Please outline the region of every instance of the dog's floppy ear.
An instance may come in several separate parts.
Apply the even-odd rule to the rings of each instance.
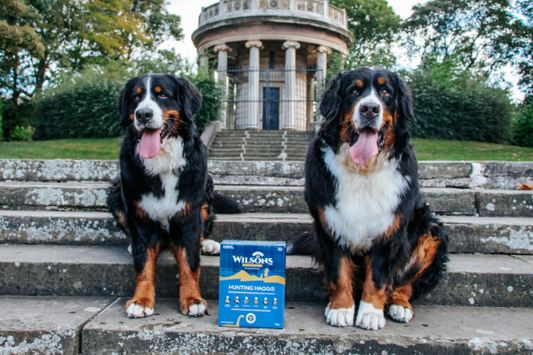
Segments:
[[[397,111],[401,117],[406,119],[411,122],[416,123],[417,121],[414,114],[413,107],[413,102],[411,92],[409,88],[405,82],[399,77],[397,73],[393,73],[393,76],[396,82],[397,91],[397,95],[396,102]]]
[[[337,118],[340,112],[342,101],[339,91],[341,82],[341,74],[339,74],[332,80],[331,80],[326,89],[323,93],[321,98],[320,107],[320,113],[324,116],[325,120],[325,124],[329,124]]]
[[[120,116],[120,125],[124,126],[126,124],[127,120],[127,106],[125,98],[125,93],[126,89],[124,88],[123,88],[118,98],[117,99],[117,109]]]
[[[201,94],[197,88],[188,80],[184,78],[180,78],[174,77],[177,81],[178,85],[178,102],[187,118],[191,121],[193,121],[193,116],[197,113],[200,108],[202,104],[202,98]]]

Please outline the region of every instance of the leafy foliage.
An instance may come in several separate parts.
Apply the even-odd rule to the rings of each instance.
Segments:
[[[533,95],[533,3],[529,0],[517,0],[517,4],[516,8],[520,15],[520,18],[514,28],[514,34],[518,49],[518,66],[521,77],[520,83],[528,95]]]
[[[202,133],[209,122],[218,120],[220,117],[222,102],[221,104],[222,89],[216,81],[210,76],[200,73],[198,75],[189,77],[191,81],[198,89],[202,95],[202,105],[194,119],[195,123],[200,134]]]
[[[533,147],[533,97],[529,97],[529,98],[525,100],[523,105],[519,109],[513,128],[514,133],[513,138],[513,143],[520,146],[529,147]]]
[[[31,141],[33,136],[35,132],[35,128],[31,126],[24,127],[18,126],[17,126],[11,131],[10,135],[10,139],[14,141]]]
[[[123,81],[115,77],[107,77],[106,73],[98,73],[94,69],[84,71],[81,75],[64,83],[56,89],[47,91],[37,104],[37,122],[38,138],[43,139],[74,138],[94,138],[115,137],[120,135],[122,131],[116,110],[116,99],[120,93]]]
[[[511,12],[510,0],[433,0],[421,5],[414,5],[414,14],[402,25],[410,36],[408,41],[411,51],[419,53],[423,61],[428,58],[443,62],[452,57],[457,60],[463,69],[479,70],[484,73],[491,73],[509,62],[513,56],[516,45],[514,41],[512,29],[516,21]]]
[[[500,143],[508,142],[511,134],[511,121],[514,109],[505,90],[488,85],[486,78],[455,70],[453,64],[435,65],[429,68],[415,70],[413,73],[407,74],[409,87],[411,87],[414,100],[414,110],[418,123],[410,125],[414,137],[427,138],[438,138],[454,140],[467,140]]]
[[[348,21],[348,27],[355,38],[355,43],[350,49],[349,55],[346,61],[347,69],[351,69],[363,66],[369,66],[378,65],[384,67],[390,67],[395,64],[396,59],[391,44],[397,39],[400,26],[401,19],[388,4],[386,0],[331,0],[332,4],[346,10]]]
[[[2,119],[3,117],[4,101],[1,97],[0,100],[0,141],[2,141],[3,137],[3,121]]]
[[[37,138],[42,139],[75,138],[94,138],[117,137],[122,133],[116,108],[116,99],[119,95],[125,82],[132,77],[152,72],[168,73],[185,76],[195,84],[202,94],[203,100],[202,107],[195,117],[195,122],[201,133],[206,124],[219,118],[221,106],[220,97],[222,91],[213,78],[205,74],[190,74],[191,65],[186,62],[172,51],[160,51],[159,56],[140,60],[133,65],[128,65],[124,63],[111,63],[105,66],[93,66],[73,75],[65,75],[60,78],[61,84],[55,88],[44,91],[43,96],[37,98]]]

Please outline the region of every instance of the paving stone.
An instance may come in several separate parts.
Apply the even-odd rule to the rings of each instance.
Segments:
[[[533,309],[444,307],[440,306],[414,306],[415,318],[408,324],[398,323],[388,319],[385,328],[378,331],[368,331],[353,327],[333,327],[326,324],[324,314],[324,305],[304,303],[287,303],[284,329],[225,328],[217,326],[217,302],[208,302],[211,315],[199,318],[187,317],[178,313],[176,300],[160,299],[156,300],[155,316],[139,319],[128,319],[123,312],[126,299],[121,299],[101,313],[83,328],[82,348],[85,355],[116,354],[178,354],[255,354],[259,355],[282,354],[452,354],[530,354],[532,350]]]
[[[531,191],[494,190],[476,191],[476,202],[479,215],[485,217],[533,217],[533,192]]]
[[[87,322],[115,300],[114,298],[91,297],[53,297],[35,296],[31,297],[25,296],[0,296],[0,339],[0,354],[79,354],[79,347],[81,340],[81,329]]]
[[[23,245],[2,245],[0,249],[0,294],[92,296],[133,296],[134,286],[132,259],[125,247]],[[439,285],[434,291],[418,300],[416,303],[471,306],[533,307],[533,265],[520,259],[502,255],[480,255],[451,254],[448,269]],[[286,297],[287,301],[309,302],[324,302],[327,297],[321,285],[319,272],[312,264],[310,256],[287,256]],[[168,251],[159,258],[156,280],[156,292],[159,297],[177,297],[177,265]],[[207,299],[216,299],[218,295],[218,257],[203,256],[200,284],[203,297]]]

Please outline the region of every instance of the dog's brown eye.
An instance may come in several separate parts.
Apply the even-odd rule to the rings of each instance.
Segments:
[[[140,101],[140,97],[138,96],[136,96],[135,99],[135,101]]]
[[[157,97],[160,99],[167,99],[168,98],[167,95],[163,94],[161,94]]]
[[[356,90],[355,89],[352,93],[353,96],[355,96],[359,94],[360,93]]]
[[[389,95],[389,91],[385,89],[382,89],[381,93],[384,97],[385,96]]]

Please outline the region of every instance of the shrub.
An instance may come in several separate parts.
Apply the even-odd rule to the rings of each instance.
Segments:
[[[0,141],[4,140],[3,139],[3,123],[2,119],[3,115],[4,101],[1,97],[0,100]]]
[[[17,107],[11,100],[6,100],[3,102],[2,125],[3,135],[4,139],[12,139],[11,132],[18,126],[20,127],[35,126],[35,106],[33,102],[25,99],[22,99]]]
[[[188,78],[198,89],[202,95],[202,105],[194,119],[195,123],[200,134],[204,131],[205,127],[211,122],[219,119],[222,105],[221,106],[222,89],[211,76],[207,76],[204,74],[200,74]]]
[[[488,85],[486,78],[473,76],[468,73],[454,73],[453,68],[437,67],[415,71],[408,75],[407,81],[412,90],[414,101],[414,110],[418,123],[411,125],[413,136],[423,138],[437,138],[455,140],[481,141],[499,143],[509,142],[511,135],[511,125],[514,108],[510,101],[507,91]]]
[[[513,128],[513,144],[526,147],[533,147],[533,97],[529,97],[528,99],[524,100],[524,102],[519,109]]]
[[[18,126],[16,126],[10,133],[9,138],[13,141],[31,141],[33,136],[35,132],[35,128],[31,126],[24,127]]]
[[[37,125],[39,139],[78,138],[94,138],[115,137],[121,135],[122,129],[119,125],[119,118],[116,108],[116,99],[119,95],[123,84],[116,80],[93,77],[86,79],[81,78],[71,84],[61,85],[55,90],[46,93],[39,101],[37,107]]]

